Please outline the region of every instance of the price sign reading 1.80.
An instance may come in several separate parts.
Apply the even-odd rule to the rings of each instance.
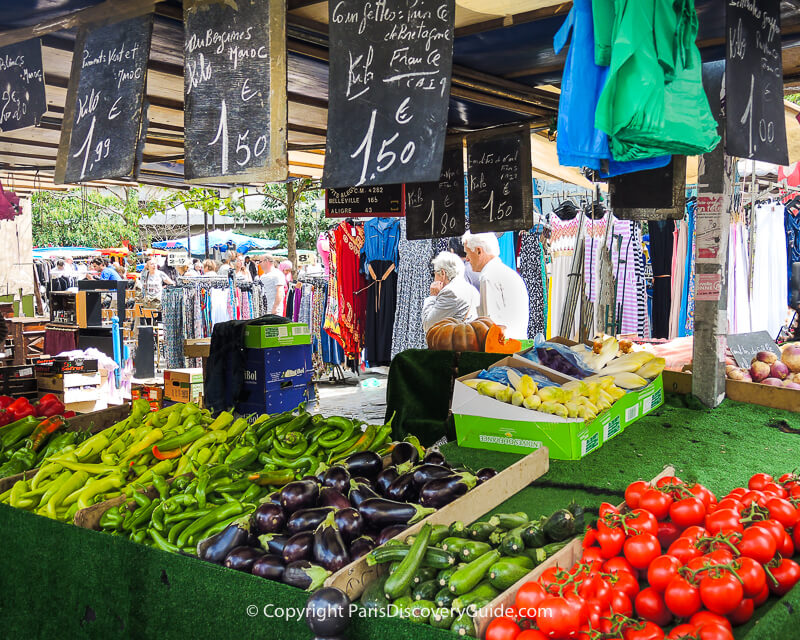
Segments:
[[[446,148],[444,153],[441,174],[438,182],[406,184],[406,235],[409,240],[418,239],[450,237],[463,235],[465,228],[465,203],[463,153],[463,148],[460,139],[458,144]]]
[[[447,118],[452,61],[454,0],[382,0],[376,3],[364,3],[359,0],[332,0],[329,4],[329,33],[330,55],[328,133],[323,185],[331,187],[394,184],[437,180],[440,171]]]

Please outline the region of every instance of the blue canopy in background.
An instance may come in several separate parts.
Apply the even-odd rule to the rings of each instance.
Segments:
[[[209,248],[216,248],[225,249],[229,244],[234,245],[238,253],[245,253],[253,249],[271,249],[279,246],[279,241],[270,239],[255,238],[230,231],[214,230],[208,232],[209,242]],[[187,249],[187,238],[177,239],[153,243],[153,248],[160,249]],[[191,237],[191,255],[205,255],[205,237],[203,233]]]

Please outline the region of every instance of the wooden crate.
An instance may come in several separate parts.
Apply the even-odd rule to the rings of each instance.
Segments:
[[[492,479],[476,487],[460,498],[442,508],[400,533],[395,539],[403,539],[418,532],[425,523],[434,524],[449,524],[456,520],[472,522],[497,506],[547,472],[549,468],[549,458],[547,448],[543,447],[528,455],[499,473]],[[368,566],[365,557],[361,557],[330,576],[325,582],[325,586],[334,586],[345,592],[354,601],[361,595],[368,584],[379,577],[388,568],[382,565]]]

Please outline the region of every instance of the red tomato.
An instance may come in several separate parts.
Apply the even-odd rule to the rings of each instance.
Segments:
[[[612,596],[610,605],[610,609],[612,612],[621,614],[630,617],[633,613],[633,601],[624,592],[617,590],[612,590]]]
[[[778,521],[770,518],[766,520],[755,522],[750,526],[760,528],[770,532],[775,541],[777,546],[781,545],[784,538],[785,529]]]
[[[614,515],[619,515],[619,509],[615,506],[607,502],[603,502],[600,506],[598,511],[600,520],[609,514]]]
[[[691,526],[682,531],[681,537],[690,539],[696,542],[699,538],[708,536],[708,531],[702,526]]]
[[[783,543],[777,546],[780,553],[783,557],[791,558],[795,553],[794,543],[791,535],[785,531]]]
[[[752,618],[754,610],[754,604],[753,600],[749,598],[745,598],[734,611],[728,614],[728,618],[734,626],[739,626],[746,623]]]
[[[588,620],[588,610],[586,604],[586,600],[574,591],[568,591],[564,593],[564,599],[577,610],[579,618],[579,626],[585,624]],[[610,595],[610,588],[609,593]]]
[[[722,509],[731,509],[739,513],[740,513],[744,510],[745,506],[743,502],[737,499],[727,497],[717,503],[715,510]]]
[[[653,514],[657,520],[665,520],[669,515],[670,507],[673,502],[673,498],[669,494],[657,489],[648,489],[642,493],[639,503],[639,507]]]
[[[734,497],[738,499],[742,497],[748,490],[747,488],[739,487],[737,487],[724,497]]]
[[[525,617],[532,619],[536,618],[536,611],[541,601],[548,597],[548,595],[544,587],[537,582],[528,582],[518,589],[515,599],[515,605],[520,614]]]
[[[705,519],[705,527],[711,535],[723,532],[729,532],[733,531],[742,532],[743,528],[740,518],[739,513],[732,509],[724,508],[720,508],[708,514]]]
[[[770,514],[770,518],[778,521],[787,529],[795,526],[800,519],[800,511],[794,507],[791,502],[785,499],[776,497],[767,499],[766,506]]]
[[[709,610],[720,615],[727,615],[736,609],[740,604],[743,597],[743,589],[736,577],[724,571],[718,578],[707,574],[700,582],[700,593],[703,605]]]
[[[720,547],[709,553],[705,557],[709,559],[714,564],[726,564],[733,561],[733,555],[727,546],[720,546]]]
[[[635,600],[635,610],[637,615],[646,620],[651,621],[663,627],[671,622],[672,616],[665,603],[662,595],[653,589],[649,587],[639,592]]]
[[[738,559],[739,568],[735,571],[743,581],[743,593],[745,598],[754,598],[761,594],[766,585],[766,574],[762,566],[757,562],[751,558],[744,556]]]
[[[530,629],[524,630],[516,637],[516,640],[548,640],[547,636],[540,631],[535,629]]]
[[[641,495],[645,490],[649,489],[649,485],[643,481],[636,481],[630,484],[629,484],[625,491],[625,501],[630,509],[638,508]]]
[[[784,595],[794,587],[800,580],[800,565],[793,561],[788,559],[782,559],[778,566],[769,568],[772,574],[777,582],[777,584],[771,579],[768,580],[768,586],[772,594],[780,596]]]
[[[787,491],[783,487],[778,484],[773,482],[766,485],[763,490],[765,494],[770,494],[780,498],[785,498],[789,495]]]
[[[606,573],[611,573],[626,572],[636,576],[636,571],[625,558],[620,556],[607,560],[603,566],[603,571]]]
[[[752,475],[748,482],[748,488],[750,489],[759,490],[763,491],[765,486],[769,483],[773,482],[773,478],[771,475],[764,473],[759,473]]]
[[[649,533],[655,536],[658,532],[658,522],[653,514],[646,510],[639,508],[631,512],[633,517],[626,518],[626,525],[637,533]]]
[[[582,547],[585,549],[594,546],[596,541],[597,530],[591,527],[588,527],[582,541]]]
[[[626,627],[623,633],[624,640],[663,640],[665,636],[663,629],[658,625],[648,621],[649,622],[640,623]]]
[[[624,544],[624,554],[626,558],[634,568],[641,569],[647,568],[652,561],[660,555],[661,549],[658,540],[654,535],[647,533],[641,533],[633,536],[627,539]]]
[[[506,617],[497,617],[492,620],[486,629],[485,636],[486,640],[514,640],[520,635],[521,630],[517,624],[512,620]]]
[[[649,565],[647,571],[647,578],[649,585],[659,593],[663,593],[672,579],[678,575],[678,570],[682,565],[674,556],[666,555],[661,555],[654,559]]]
[[[701,484],[693,484],[688,487],[690,492],[692,493],[702,501],[707,509],[711,506],[711,504],[716,502],[716,498],[710,490]]]
[[[675,476],[666,476],[661,478],[656,482],[656,486],[660,488],[667,486],[671,486],[684,485],[683,481],[679,478]]]
[[[548,614],[537,617],[537,624],[540,631],[551,638],[566,639],[576,635],[581,625],[579,611],[573,604],[560,597],[549,597],[541,601],[539,606],[542,611],[546,610]]]
[[[749,557],[762,564],[768,563],[774,556],[777,550],[777,544],[774,538],[770,532],[764,528],[752,526],[744,531],[737,546],[742,556]]]
[[[542,573],[539,579],[539,582],[548,592],[553,585],[557,586],[563,584],[569,580],[569,576],[564,571],[557,567],[550,567]]]
[[[769,587],[765,583],[765,586],[761,593],[753,599],[754,601],[754,606],[757,608],[764,604],[769,597],[770,593]]]
[[[599,627],[601,619],[604,614],[607,614],[597,602],[590,600],[586,602],[586,611],[587,621],[593,629],[597,629]]]
[[[753,503],[755,503],[759,506],[764,507],[766,504],[768,498],[766,494],[762,491],[750,490],[742,496],[740,500],[742,504],[748,507]]]
[[[680,537],[681,529],[674,523],[667,520],[658,523],[658,530],[657,537],[662,549],[664,550],[668,549],[671,544]]]
[[[709,611],[704,610],[694,614],[688,622],[696,627],[700,627],[706,624],[716,624],[721,626],[730,631],[733,628],[727,618]]]
[[[695,626],[691,624],[680,624],[673,628],[667,636],[668,640],[695,640],[697,632],[697,630]]]
[[[796,553],[800,554],[800,526],[796,526],[793,531],[792,537],[795,548]]]
[[[605,558],[602,556],[600,547],[592,547],[583,550],[581,562],[591,565],[592,570],[599,569],[602,565]]]
[[[687,538],[681,537],[672,544],[668,549],[667,554],[676,557],[681,564],[686,564],[693,559],[701,557],[703,554],[695,545],[694,541]]]
[[[609,559],[620,554],[626,539],[626,535],[622,529],[615,529],[605,528],[605,530],[599,530],[597,534],[597,541],[600,547],[601,556],[605,559]]]
[[[698,587],[688,581],[680,575],[676,575],[669,583],[664,593],[664,600],[667,607],[676,617],[688,618],[699,611],[701,607],[701,599]]]
[[[800,484],[797,484],[791,488],[790,492],[790,496],[793,497],[800,497]]]
[[[614,574],[608,579],[612,586],[612,589],[618,591],[625,593],[632,602],[640,590],[637,578],[631,573],[624,571],[620,571]]]
[[[593,575],[585,580],[579,589],[579,596],[587,600],[592,600],[598,603],[603,610],[607,610],[611,602],[612,594],[612,588],[609,582],[608,582],[599,575]]]
[[[695,558],[691,560],[685,565],[689,570],[698,572],[707,568],[717,563],[714,562],[706,556],[700,556],[702,557]],[[698,579],[703,576],[697,575]]]
[[[714,623],[709,623],[699,627],[698,634],[699,640],[735,640],[732,631],[726,627],[722,625]]]
[[[706,508],[703,502],[699,498],[693,497],[691,498],[684,498],[674,502],[670,507],[669,514],[671,520],[678,526],[684,529],[690,526],[698,526],[704,523],[706,512]]]

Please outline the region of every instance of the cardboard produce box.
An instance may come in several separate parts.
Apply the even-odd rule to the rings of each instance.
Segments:
[[[577,460],[587,455],[620,433],[627,426],[663,403],[663,383],[661,375],[643,389],[629,392],[587,425],[582,418],[565,418],[508,404],[483,395],[464,384],[464,380],[476,378],[479,372],[474,372],[456,380],[451,405],[459,446],[523,454],[544,446],[548,448],[552,459]],[[553,381],[562,384],[574,379],[532,362],[518,355],[503,358],[493,365],[535,369]]]
[[[262,349],[298,345],[310,345],[312,341],[309,327],[304,323],[288,323],[277,325],[253,325],[245,327],[244,346],[251,349],[256,348]]]
[[[151,411],[156,411],[163,407],[162,406],[164,395],[164,389],[158,386],[142,385],[134,385],[131,390],[131,400],[144,399],[149,402]]]
[[[186,368],[184,369],[169,369],[164,371],[164,392],[163,397],[176,402],[195,402],[199,401],[203,394],[203,373],[202,368]]]

